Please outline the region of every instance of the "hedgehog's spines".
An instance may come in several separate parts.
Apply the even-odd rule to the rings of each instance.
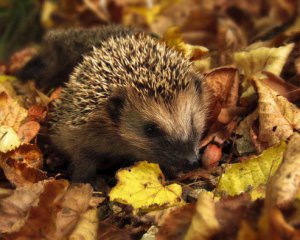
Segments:
[[[74,125],[85,123],[90,113],[97,109],[99,105],[104,104],[110,95],[113,86],[126,86],[134,89],[136,93],[140,95],[140,98],[146,100],[147,96],[155,99],[162,98],[166,103],[171,101],[177,93],[186,89],[189,84],[187,76],[188,72],[191,71],[191,65],[189,61],[183,57],[181,53],[167,47],[165,43],[157,41],[151,37],[142,33],[122,37],[111,37],[101,44],[100,48],[94,47],[91,53],[84,56],[82,62],[76,66],[61,96],[62,101],[58,109],[64,109],[53,114],[62,114],[68,108],[78,111],[72,116],[65,116]],[[53,122],[59,118],[52,116]],[[61,115],[60,118],[65,118]]]

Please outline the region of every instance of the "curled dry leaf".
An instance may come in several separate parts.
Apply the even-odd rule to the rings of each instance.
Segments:
[[[254,78],[254,83],[257,90],[259,96],[258,105],[259,127],[258,140],[264,143],[268,146],[271,146],[278,143],[283,140],[285,140],[293,134],[294,130],[300,130],[300,110],[286,99],[267,87],[258,79]]]
[[[238,96],[239,80],[237,73],[237,69],[233,67],[221,67],[212,70],[206,74],[205,75],[204,80],[207,86],[210,90],[212,93],[213,102],[218,102],[220,103],[222,107],[231,107],[236,106],[238,100]]]
[[[236,107],[238,101],[239,93],[239,78],[237,73],[237,69],[233,67],[222,67],[214,69],[205,75],[204,80],[205,83],[211,93],[211,103],[209,107],[211,113],[210,122],[212,122],[209,129],[208,133],[204,139],[199,143],[202,148],[204,146],[214,139],[220,144],[230,137],[232,132],[236,126],[236,121],[235,119],[240,113],[243,109]]]
[[[254,96],[254,90],[251,84],[251,78],[255,77],[260,80],[265,78],[262,72],[267,71],[272,73],[276,75],[280,74],[285,63],[295,44],[290,44],[285,46],[274,48],[261,47],[253,50],[240,52],[236,52],[234,55],[234,60],[235,64],[240,71],[244,75],[242,83],[243,92],[241,98],[241,103],[244,105],[248,105],[252,100]]]
[[[288,139],[295,131],[299,131],[300,127],[300,109],[283,97],[278,94],[255,77],[253,81],[258,94],[258,106],[257,110],[241,121],[236,131],[241,137],[236,140],[237,149],[240,154],[253,152],[254,148],[258,153],[269,147],[280,142],[280,141]]]
[[[244,192],[257,187],[262,184],[266,184],[269,179],[275,172],[282,161],[283,155],[286,145],[283,141],[282,143],[276,146],[266,149],[261,155],[244,160],[242,163],[228,164],[225,168],[225,172],[221,176],[218,185],[216,189],[216,194],[224,194],[231,196],[237,195]]]
[[[253,142],[253,134],[254,136],[253,127],[254,122],[258,117],[257,110],[249,115],[244,120],[240,122],[235,132],[235,133],[240,136],[235,140],[236,148],[239,154],[242,155],[246,153],[251,153],[255,152],[255,146]]]
[[[292,84],[285,81],[281,78],[269,72],[263,72],[267,77],[264,79],[264,83],[270,88],[276,92],[280,95],[286,98],[287,98],[288,101],[293,102],[298,101],[296,100],[300,99],[300,88]]]
[[[290,140],[285,151],[283,161],[281,165],[275,174],[272,178],[268,186],[267,198],[268,196],[271,205],[281,207],[285,207],[290,204],[295,197],[298,192],[300,188],[300,150],[299,146],[300,142],[300,133],[295,133]]]
[[[145,161],[137,163],[135,166],[126,169],[120,170],[116,174],[118,181],[117,185],[113,188],[109,194],[110,200],[126,204],[132,205],[135,211],[146,211],[174,206],[184,204],[182,197],[181,199],[182,191],[181,186],[177,184],[173,184],[164,186],[162,181],[164,177],[160,169],[158,164],[150,163]]]
[[[2,125],[1,127],[0,125],[0,154],[8,152],[20,146],[21,143],[18,136],[14,130],[14,129],[8,126],[6,126]],[[1,157],[0,159],[1,161]]]

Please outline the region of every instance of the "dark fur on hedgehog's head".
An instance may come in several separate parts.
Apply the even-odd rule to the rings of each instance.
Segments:
[[[72,108],[79,109],[77,113],[65,119],[65,123],[76,125],[87,123],[97,125],[99,130],[99,142],[106,140],[102,138],[114,139],[115,147],[111,146],[109,151],[114,151],[113,155],[126,155],[138,160],[146,160],[159,163],[164,167],[172,172],[183,169],[186,163],[192,164],[197,162],[198,143],[204,129],[206,114],[207,97],[199,78],[192,68],[191,63],[178,52],[169,48],[163,43],[142,34],[120,38],[112,38],[107,41],[99,48],[95,48],[91,54],[85,57],[82,63],[76,68],[66,89],[62,96],[62,101],[73,105]],[[63,106],[62,111],[66,111],[66,106]],[[97,128],[93,127],[93,131],[97,131]]]

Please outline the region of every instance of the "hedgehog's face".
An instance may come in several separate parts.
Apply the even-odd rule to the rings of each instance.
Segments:
[[[198,165],[198,145],[204,129],[206,116],[206,99],[202,92],[193,83],[191,86],[180,92],[167,104],[162,98],[155,99],[152,97],[147,97],[142,101],[140,96],[133,91],[126,91],[127,95],[125,101],[122,103],[115,100],[114,106],[122,105],[121,111],[118,107],[112,111],[118,114],[115,117],[119,116],[118,123],[119,133],[122,139],[126,144],[130,153],[139,160],[146,160],[158,163],[172,175],[180,170],[184,170],[193,166]]]

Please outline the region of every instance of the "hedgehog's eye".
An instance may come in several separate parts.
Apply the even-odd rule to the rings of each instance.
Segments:
[[[145,134],[149,137],[157,137],[162,135],[162,132],[158,125],[154,123],[149,123],[144,126],[144,130]]]

